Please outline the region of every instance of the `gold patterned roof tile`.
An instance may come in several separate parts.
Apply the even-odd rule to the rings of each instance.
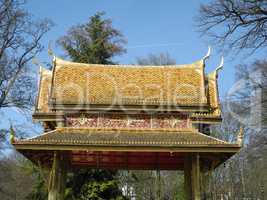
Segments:
[[[207,103],[207,99],[205,95],[204,82],[204,61],[200,60],[192,64],[184,65],[162,66],[147,66],[125,65],[110,65],[88,64],[76,63],[62,60],[57,58],[54,65],[52,93],[52,98],[55,99],[55,104],[98,104],[149,105],[156,105],[160,104],[169,105],[202,105]]]
[[[231,143],[229,143],[201,133],[195,130],[166,132],[152,131],[136,131],[134,132],[128,131],[119,132],[115,130],[102,130],[87,128],[75,128],[63,127],[32,138],[23,140],[15,141],[13,145],[26,144],[32,144],[59,145],[71,145],[75,144],[84,145],[97,145],[101,146],[110,145],[118,146],[122,145],[137,146],[184,146],[211,145],[227,145]]]

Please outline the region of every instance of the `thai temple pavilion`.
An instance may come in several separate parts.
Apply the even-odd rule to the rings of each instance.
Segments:
[[[163,66],[108,65],[74,63],[54,57],[51,71],[44,68],[40,68],[39,90],[33,119],[42,123],[44,130],[43,134],[27,139],[12,139],[12,143],[17,150],[33,162],[43,167],[51,169],[49,185],[49,200],[62,200],[67,170],[85,167],[109,169],[142,170],[184,170],[186,198],[197,200],[201,199],[201,178],[204,173],[211,171],[240,150],[242,139],[241,133],[235,144],[224,141],[210,136],[210,125],[222,122],[221,111],[218,95],[217,76],[222,64],[212,72],[208,74],[205,73],[205,62],[209,53],[205,57],[191,64]]]

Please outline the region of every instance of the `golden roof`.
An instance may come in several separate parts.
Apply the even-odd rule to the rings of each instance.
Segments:
[[[56,145],[60,149],[60,145],[97,146],[123,146],[127,145],[127,147],[132,146],[152,146],[160,146],[164,147],[168,146],[175,147],[187,147],[191,146],[198,147],[213,146],[211,145],[220,146],[234,145],[222,140],[217,139],[213,137],[203,134],[194,129],[175,130],[167,130],[141,129],[140,130],[134,129],[124,129],[118,130],[107,128],[83,128],[63,127],[57,129],[29,139],[19,140],[13,143],[18,150],[20,145]],[[39,146],[39,150],[43,148]]]
[[[204,118],[203,114],[209,117],[220,117],[220,110],[217,83],[217,70],[207,75],[204,74],[204,61],[203,59],[192,64],[167,66],[146,66],[124,65],[108,65],[86,64],[70,62],[55,58],[53,71],[51,71],[40,67],[40,78],[39,91],[36,106],[36,113],[49,113],[53,109],[57,109],[56,104],[62,109],[62,105],[83,105],[87,104],[100,105],[123,105],[128,106],[151,105],[194,106],[198,107],[203,106],[211,110],[204,113],[196,113],[194,117],[198,116]]]
[[[85,64],[70,62],[56,58],[54,64],[53,77],[52,96],[54,104],[81,104],[85,105],[89,104],[124,105],[189,105],[197,106],[207,104],[207,99],[205,94],[204,71],[204,61],[201,60],[192,64],[185,65],[163,66],[146,66],[124,65],[109,65]]]
[[[56,151],[60,151],[70,159],[70,163],[72,167],[81,167],[83,166],[96,168],[137,169],[160,169],[171,170],[184,169],[184,160],[188,153],[195,153],[200,152],[203,160],[204,158],[206,167],[216,167],[223,162],[239,151],[242,145],[238,144],[234,144],[205,135],[194,129],[176,130],[166,130],[164,131],[160,130],[144,129],[140,130],[132,129],[124,129],[119,131],[114,129],[92,128],[77,128],[61,127],[38,136],[29,139],[15,140],[12,143],[16,149],[29,159],[35,163],[51,169],[53,154]]]

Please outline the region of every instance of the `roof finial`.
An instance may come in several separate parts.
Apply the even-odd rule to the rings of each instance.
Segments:
[[[52,48],[52,43],[53,42],[49,41],[48,48],[48,55],[52,57],[54,56],[54,54]]]
[[[208,46],[208,52],[207,53],[203,58],[204,61],[208,59],[210,57],[211,51],[211,46]]]
[[[41,64],[36,58],[35,56],[32,60],[32,63],[38,66],[39,66],[39,74],[42,74],[44,68],[43,68]]]
[[[241,146],[243,146],[244,131],[244,129],[241,125],[237,138],[237,144]]]
[[[224,57],[222,55],[221,60],[221,61],[218,67],[215,69],[216,73],[223,68],[224,62]]]
[[[15,139],[15,132],[13,127],[11,123],[10,128],[10,143],[14,143]]]
[[[35,65],[39,66],[39,73],[40,75],[42,71],[42,67],[40,63],[35,56],[32,60],[32,63]]]
[[[214,79],[216,79],[218,76],[218,71],[222,69],[224,64],[224,59],[222,55],[221,60],[221,61],[219,65],[215,70],[208,74],[208,76]]]
[[[52,59],[53,63],[54,63],[56,59],[56,55],[55,57],[53,50],[52,49],[52,42],[50,39],[48,46],[48,54]]]
[[[35,56],[34,58],[33,56],[32,62],[33,64],[39,66],[40,64],[40,63]]]

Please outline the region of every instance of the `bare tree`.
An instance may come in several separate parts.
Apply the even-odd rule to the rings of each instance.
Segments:
[[[16,107],[24,110],[26,109],[30,109],[33,104],[33,96],[35,96],[35,76],[32,75],[32,70],[30,62],[43,48],[41,44],[41,40],[45,33],[49,30],[52,25],[51,21],[47,20],[33,21],[31,15],[23,9],[25,2],[24,0],[0,0],[0,109],[12,107]],[[27,193],[21,191],[26,188],[30,190],[32,184],[29,175],[25,174],[17,164],[16,159],[12,162],[8,160],[3,159],[1,153],[0,162],[0,171],[2,172],[0,175],[0,196],[4,199],[25,199],[19,194],[23,195]],[[0,154],[3,147],[5,151],[6,137],[8,134],[8,130],[0,130]],[[7,155],[6,151],[3,155]],[[23,184],[25,186],[26,183],[26,187],[22,187]],[[15,134],[21,134],[17,132]]]
[[[15,200],[13,199],[25,200],[28,195],[30,194],[31,190],[34,190],[34,183],[36,183],[38,179],[35,176],[38,174],[32,169],[34,168],[33,164],[24,158],[23,159],[22,155],[15,152],[12,152],[12,154],[1,159],[0,166],[0,194],[1,200]]]
[[[32,83],[33,79],[30,74],[31,70],[29,63],[35,55],[42,51],[43,47],[40,42],[41,39],[50,28],[52,24],[50,20],[32,21],[31,19],[31,15],[22,8],[25,3],[23,0],[0,0],[0,108],[7,107],[29,108],[32,105],[34,92]]]
[[[267,63],[264,59],[263,61],[256,61],[250,65],[238,65],[236,72],[237,90],[230,96],[226,99],[227,103],[222,104],[223,123],[219,126],[213,128],[212,134],[218,137],[231,142],[236,141],[236,134],[241,124],[245,129],[245,144],[241,151],[223,165],[214,171],[209,187],[206,190],[206,194],[215,199],[222,198],[227,199],[243,199],[247,198],[254,199],[266,199],[267,188],[265,184],[267,177],[266,170],[264,170],[267,166],[267,156],[266,152],[267,148],[266,138],[266,117],[267,103],[266,99],[267,83]],[[238,115],[237,116],[233,116],[232,112]],[[255,127],[259,128],[256,132]]]
[[[263,48],[267,46],[267,0],[214,0],[209,3],[200,5],[199,15],[197,18],[197,22],[201,32],[204,34],[208,34],[216,44],[220,44],[227,48],[241,50],[245,48],[251,50],[252,53],[259,48]]]
[[[245,134],[250,137],[245,139],[246,145],[240,152],[213,173],[213,177],[207,191],[212,199],[224,198],[225,199],[242,199],[246,198],[255,199],[266,199],[267,188],[263,183],[266,182],[266,172],[262,169],[266,168],[266,137],[267,85],[267,64],[266,60],[261,60],[248,65],[239,65],[236,69],[236,83],[233,88],[235,88],[234,92],[225,99],[227,106],[223,106],[223,124],[219,127],[215,127],[215,133],[222,138],[233,142],[237,136],[232,133],[236,133],[241,123],[245,128]],[[209,36],[212,41],[224,48],[230,50],[236,50],[239,52],[245,50],[252,53],[259,49],[264,49],[267,45],[267,0],[214,0],[201,6],[197,22],[202,33]],[[233,118],[233,112],[238,116]],[[260,128],[256,131],[255,127]]]
[[[236,89],[232,94],[228,95],[226,101],[231,102],[233,106],[230,106],[233,111],[233,107],[239,108],[237,114],[243,118],[247,118],[247,126],[262,128],[267,127],[267,116],[266,114],[267,108],[267,61],[266,60],[258,60],[250,64],[243,64],[236,67]],[[239,104],[239,106],[235,105]]]
[[[158,54],[150,54],[146,57],[141,58],[137,58],[137,63],[140,65],[174,65],[176,63],[174,59],[172,59],[168,53],[162,53]]]

